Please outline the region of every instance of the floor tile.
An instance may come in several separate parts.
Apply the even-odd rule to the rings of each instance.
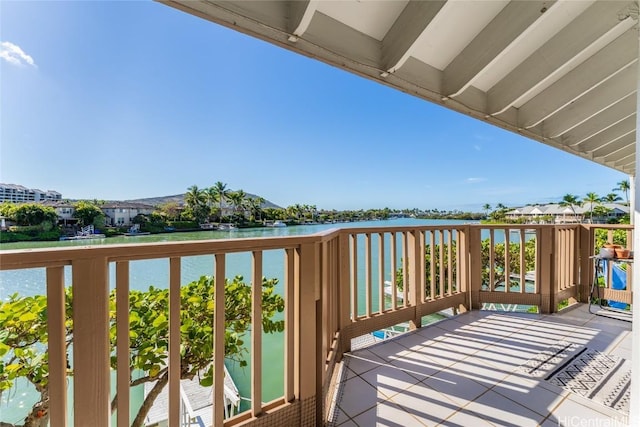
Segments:
[[[453,402],[445,398],[441,393],[422,383],[418,383],[403,392],[392,397],[392,401],[426,425],[435,425],[446,419],[458,410],[459,406]]]
[[[360,352],[356,355],[345,354],[345,360],[348,368],[357,374],[360,374],[377,367],[386,364],[383,360],[379,358],[372,353],[368,352]]]
[[[464,408],[478,414],[487,421],[497,426],[522,427],[533,426],[537,426],[545,417],[538,414],[525,407],[514,402],[499,394],[489,390]]]
[[[386,400],[386,398],[379,399],[377,390],[368,383],[359,377],[355,377],[343,383],[341,397],[338,405],[345,415],[352,418],[374,406],[381,400]]]
[[[447,370],[439,372],[430,378],[424,380],[422,383],[437,391],[449,400],[461,407],[473,400],[488,390],[486,386],[469,378],[456,374]]]
[[[362,427],[377,426],[403,427],[424,426],[420,421],[394,403],[389,401],[379,403],[379,405],[361,414],[354,419],[354,421],[357,425]]]
[[[391,397],[407,389],[418,382],[416,378],[412,376],[395,366],[385,365],[366,372],[360,375],[361,378],[377,390],[379,397],[382,393],[385,397]]]
[[[469,426],[478,427],[492,427],[493,425],[488,422],[480,417],[479,415],[465,409],[462,409],[441,422],[437,427],[471,427]]]
[[[520,389],[513,387],[507,381],[504,385],[500,383],[493,387],[492,391],[512,400],[545,417],[567,396],[555,393],[547,388],[541,387],[537,387],[525,389]]]

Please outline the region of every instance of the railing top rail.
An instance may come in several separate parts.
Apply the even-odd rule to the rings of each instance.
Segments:
[[[351,234],[369,234],[397,232],[402,232],[418,230],[419,231],[444,230],[449,230],[453,229],[458,230],[462,230],[467,228],[470,224],[447,224],[443,225],[429,225],[397,226],[366,227],[356,227],[339,229],[340,233]]]
[[[52,248],[25,249],[0,251],[0,270],[8,270],[57,265],[69,265],[72,260],[99,257],[106,258],[110,261],[137,260],[204,255],[219,253],[232,253],[296,248],[305,243],[316,243],[321,241],[322,236],[331,236],[330,232],[322,235],[281,236],[264,238],[247,238],[206,240],[198,241],[186,241],[104,245]]]
[[[617,229],[630,230],[634,229],[634,226],[629,224],[582,224],[583,227],[590,229]]]

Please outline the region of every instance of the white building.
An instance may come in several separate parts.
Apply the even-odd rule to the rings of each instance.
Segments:
[[[590,220],[592,211],[591,204],[588,202],[583,205],[566,206],[558,204],[536,205],[530,205],[516,208],[506,213],[506,219],[517,220],[523,219],[529,222],[540,222],[545,221],[544,217],[552,217],[552,222],[557,224],[566,223],[578,223]],[[597,203],[593,205],[593,210],[597,210],[597,206],[602,206],[608,210],[606,216],[600,216],[594,213],[593,218],[593,223],[606,223],[609,219],[620,218],[629,214],[629,207],[625,205],[616,203]]]
[[[23,203],[33,202],[54,201],[63,199],[61,193],[51,190],[44,191],[39,189],[30,189],[21,185],[0,183],[0,202]]]
[[[140,203],[126,202],[109,202],[100,207],[106,216],[105,223],[108,226],[118,226],[125,227],[130,226],[134,223],[132,221],[138,214],[149,215],[155,210],[153,206]]]

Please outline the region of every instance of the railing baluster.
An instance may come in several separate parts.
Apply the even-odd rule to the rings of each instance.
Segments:
[[[430,234],[430,296],[429,300],[434,300],[436,296],[436,262],[435,260],[436,256],[435,235],[435,231],[431,231]]]
[[[225,336],[226,332],[225,325],[225,280],[226,274],[225,257],[225,253],[215,253],[215,272],[214,317],[213,321],[214,325],[214,352],[213,415],[213,426],[222,426],[224,421],[224,362]]]
[[[365,311],[366,317],[371,317],[372,313],[372,262],[371,258],[372,254],[371,235],[370,233],[365,233],[364,237],[365,239],[365,256],[364,254],[365,262]]]
[[[526,283],[525,279],[526,273],[525,243],[525,229],[520,229],[520,288],[520,294],[525,292]]]
[[[439,250],[439,258],[438,262],[439,266],[439,288],[438,297],[444,297],[445,291],[444,286],[445,288],[445,264],[444,253],[445,253],[444,249],[445,239],[444,230],[440,229],[439,232],[439,243],[440,241]]]
[[[46,272],[47,300],[47,313],[48,319],[47,328],[48,340],[49,366],[50,426],[67,426],[67,392],[66,369],[67,364],[66,345],[66,335],[65,322],[66,318],[64,278],[64,267],[47,267]]]
[[[450,296],[453,294],[453,261],[452,257],[453,251],[453,247],[452,249],[454,239],[453,234],[453,229],[448,230],[448,249],[447,254],[448,258],[447,269],[448,273],[447,278],[447,295]]]
[[[378,271],[379,293],[379,313],[383,313],[385,310],[385,303],[384,276],[385,256],[384,233],[378,233]]]
[[[397,240],[397,236],[395,232],[391,232],[390,239],[390,251],[391,287],[392,295],[391,300],[392,306],[392,310],[396,310],[398,308],[397,299]]]
[[[180,352],[181,338],[180,334],[181,320],[180,312],[181,310],[181,285],[180,281],[181,277],[181,258],[177,257],[171,257],[169,263],[169,381],[168,385],[169,389],[169,411],[168,416],[169,426],[176,427],[180,426],[180,408],[181,398],[180,393],[181,367]]]
[[[352,234],[351,237],[351,286],[352,319],[356,320],[359,316],[358,309],[358,265],[357,242],[357,234]]]
[[[426,300],[426,267],[425,263],[426,255],[426,239],[425,232],[416,230],[416,232],[418,241],[419,251],[417,259],[418,264],[418,278],[417,282],[418,290],[418,301],[423,304]]]
[[[116,342],[117,374],[116,389],[118,402],[117,411],[117,425],[120,427],[125,427],[129,426],[130,399],[130,386],[129,353],[130,338],[129,335],[129,261],[121,261],[116,263]]]
[[[263,255],[262,251],[252,251],[252,315],[251,340],[252,344],[251,351],[251,402],[252,416],[257,417],[262,413],[262,285]]]
[[[495,245],[494,230],[492,227],[489,231],[489,268],[490,266],[489,273],[489,291],[492,292],[495,290]]]
[[[505,291],[506,293],[510,292],[510,277],[511,273],[510,268],[510,229],[505,229],[504,234],[505,232],[505,241],[504,246],[505,250],[504,255],[505,265],[505,269],[504,273],[505,277],[504,282],[505,280]]]
[[[294,375],[295,358],[295,289],[297,266],[297,259],[296,250],[292,249],[285,249],[285,275],[284,279],[285,309],[284,317],[285,319],[285,344],[284,353],[285,361],[284,366],[285,374],[284,385],[285,401],[290,402],[294,400],[295,396],[295,373]]]
[[[409,304],[409,285],[408,276],[409,272],[408,253],[409,255],[408,246],[408,241],[407,232],[402,232],[402,267],[403,275],[402,279],[403,287],[403,307],[407,307]]]

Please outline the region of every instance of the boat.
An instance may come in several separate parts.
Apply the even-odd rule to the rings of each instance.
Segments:
[[[106,237],[106,234],[96,233],[93,225],[87,225],[89,226],[82,227],[80,231],[74,236],[66,236],[60,237],[59,241],[77,240],[81,240],[102,239]]]
[[[392,282],[390,281],[385,281],[384,284],[384,292],[386,296],[391,298],[393,295]],[[403,301],[404,299],[404,292],[396,287],[396,295],[397,301]]]
[[[200,226],[200,228],[204,230],[216,230],[217,228],[217,226],[215,224],[211,223],[202,223],[198,225]]]
[[[135,224],[128,230],[129,231],[123,234],[128,237],[133,237],[145,235],[149,235],[152,233],[148,232],[144,232],[140,231],[140,227],[139,224]]]
[[[199,382],[200,374],[191,379],[180,379],[180,391],[181,403],[180,412],[181,426],[213,426],[213,387],[202,387]],[[225,419],[232,417],[238,413],[242,398],[230,374],[225,365],[224,370],[224,415]],[[145,420],[145,425],[163,427],[168,425],[168,386],[165,386],[153,404]],[[147,396],[156,382],[146,382],[144,386],[144,395]]]
[[[217,226],[217,230],[224,231],[234,231],[238,229],[238,228],[235,224],[229,223],[222,223]]]
[[[277,220],[270,224],[267,224],[267,226],[279,228],[280,227],[287,227],[286,223],[283,222],[279,220]]]

